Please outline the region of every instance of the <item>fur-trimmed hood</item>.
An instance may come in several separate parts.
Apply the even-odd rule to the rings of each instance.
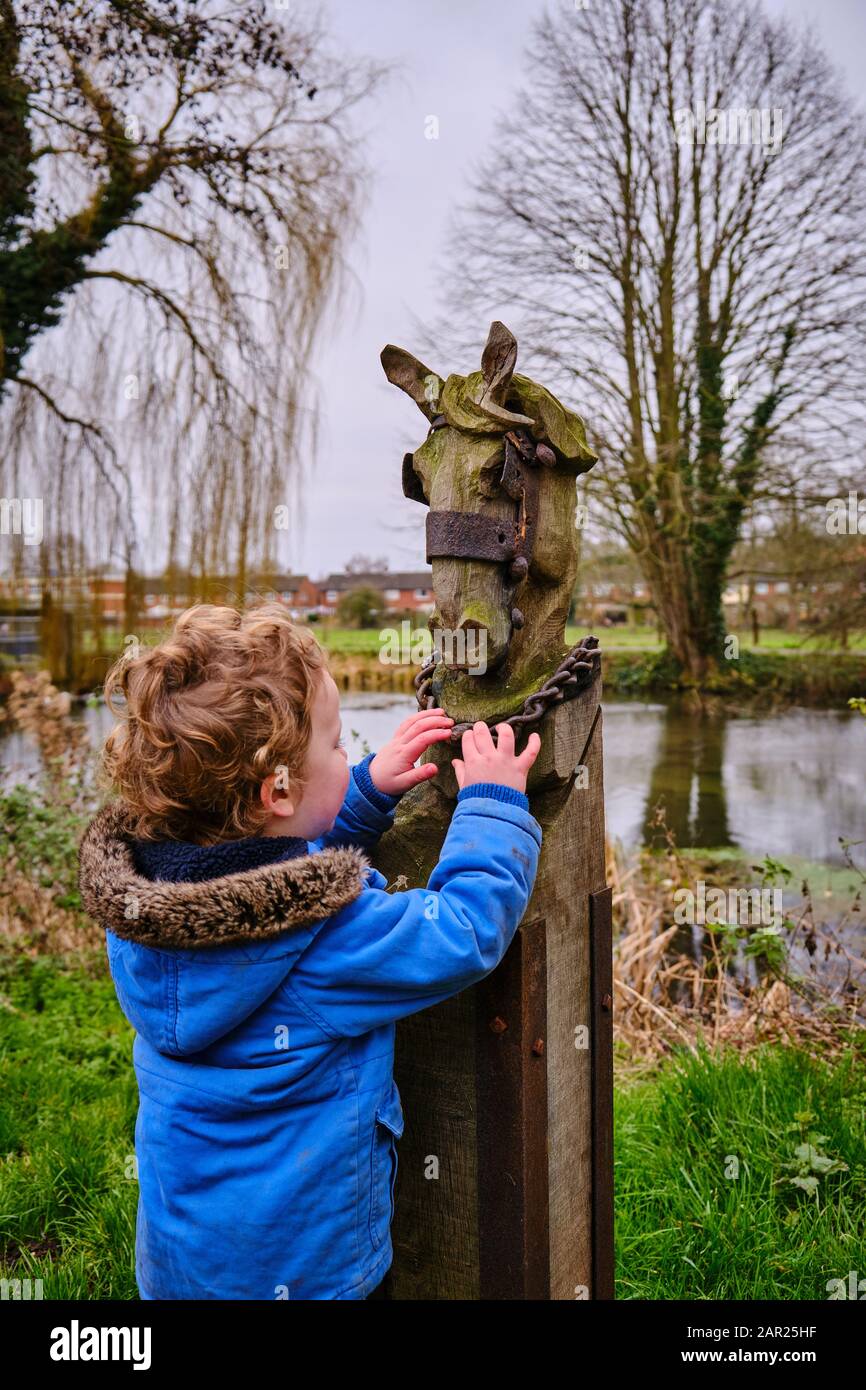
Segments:
[[[245,942],[258,942],[325,920],[359,897],[370,865],[361,850],[353,846],[326,848],[311,854],[253,868],[202,882],[170,882],[149,880],[136,870],[127,815],[122,803],[114,800],[97,812],[86,829],[79,846],[79,887],[83,906],[90,916],[117,936],[147,946],[166,949],[218,947]]]

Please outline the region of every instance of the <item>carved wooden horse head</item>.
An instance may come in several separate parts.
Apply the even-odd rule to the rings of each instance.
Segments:
[[[429,623],[432,632],[485,634],[486,670],[476,675],[465,661],[444,662],[434,678],[434,693],[453,711],[480,718],[503,707],[503,692],[508,705],[519,704],[536,677],[555,664],[561,654],[565,624],[576,575],[575,477],[593,467],[598,457],[588,446],[583,421],[543,387],[515,372],[517,340],[501,322],[493,321],[478,372],[441,378],[405,350],[389,344],[380,354],[386,377],[412,397],[431,424],[426,440],[403,460],[404,494],[427,505],[427,559],[432,565],[436,609]]]

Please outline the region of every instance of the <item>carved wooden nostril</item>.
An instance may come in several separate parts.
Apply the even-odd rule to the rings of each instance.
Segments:
[[[511,621],[515,630],[519,630],[523,628],[524,624],[524,616],[522,612],[519,608],[513,608],[511,614]]]

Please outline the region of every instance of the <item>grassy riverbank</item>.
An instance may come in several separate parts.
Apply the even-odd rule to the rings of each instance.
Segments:
[[[866,652],[826,652],[805,654],[794,651],[757,651],[746,648],[700,688],[703,696],[738,705],[772,706],[792,704],[816,707],[845,707],[849,699],[861,696],[866,689]],[[691,688],[681,680],[667,653],[612,652],[602,650],[602,676],[607,693],[647,695],[679,694],[690,692]]]
[[[866,693],[866,650],[855,647],[847,652],[815,650],[787,632],[767,632],[757,648],[742,640],[738,655],[702,687],[702,695],[733,703],[760,706],[796,704],[818,707],[844,707],[849,699]],[[681,681],[674,664],[653,630],[609,629],[598,632],[602,653],[602,677],[607,694],[654,696],[687,692],[690,688]],[[327,653],[336,682],[345,690],[411,691],[418,666],[380,661],[382,646],[378,630],[356,630],[322,627],[315,630]],[[585,633],[576,627],[566,630],[566,644],[575,645]]]
[[[744,1059],[732,1052],[679,1054],[648,1079],[617,1091],[615,1111],[615,1177],[618,1298],[681,1300],[828,1299],[853,1269],[862,1269],[866,1188],[866,1057],[854,1050],[833,1063],[786,1046],[768,1045]]]
[[[783,645],[755,648],[743,645],[739,656],[701,686],[700,695],[729,705],[752,706],[810,705],[814,708],[844,708],[848,701],[866,691],[866,651],[810,651]],[[607,695],[672,695],[695,694],[694,687],[682,680],[670,655],[659,645],[623,644],[623,631],[601,631],[602,677]],[[388,663],[380,660],[378,631],[350,631],[339,628],[324,628],[316,633],[327,650],[334,680],[346,691],[413,691],[413,678],[421,667]],[[586,633],[578,628],[566,630],[566,644],[573,647]]]
[[[779,629],[764,629],[756,646],[747,632],[737,633],[737,655],[723,664],[723,669],[703,685],[700,695],[740,706],[777,706],[795,704],[819,707],[844,707],[849,699],[866,694],[866,634],[853,636],[846,651],[818,646],[815,640]],[[387,649],[378,629],[347,629],[324,624],[310,625],[328,654],[331,670],[342,690],[411,692],[419,667],[411,662],[412,632],[425,630],[419,614],[404,630],[398,622],[393,630],[407,632],[405,665],[382,659]],[[680,679],[675,666],[653,627],[597,629],[602,652],[602,674],[607,694],[649,696],[695,692]],[[107,669],[119,651],[107,633],[103,653],[89,653],[77,693],[88,693],[101,687]],[[14,663],[0,661],[0,703],[11,691],[11,673],[16,664],[35,672],[41,662]],[[564,639],[570,648],[586,635],[586,628],[568,627]],[[144,640],[156,643],[165,634],[153,631]]]
[[[599,628],[569,626],[566,630],[566,641],[569,646],[576,644],[588,631],[595,631],[603,648],[611,652],[636,651],[658,655],[665,649],[656,628],[647,626]],[[761,630],[758,644],[753,644],[751,630],[735,632],[741,651],[757,654],[778,653],[803,656],[827,652],[827,647],[819,648],[815,639],[781,629],[766,628]],[[356,629],[335,627],[328,624],[312,624],[323,645],[332,652],[378,656],[383,644],[379,629]],[[850,653],[866,656],[866,634],[851,637],[848,649]],[[410,630],[423,629],[423,622],[418,617],[410,626]],[[400,628],[398,623],[394,629],[399,633]]]

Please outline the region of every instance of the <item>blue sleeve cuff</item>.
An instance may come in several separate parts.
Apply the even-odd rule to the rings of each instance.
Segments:
[[[492,783],[477,783],[464,788],[458,792],[457,803],[474,796],[480,796],[519,806],[525,810],[529,811],[530,806],[528,797],[519,791],[504,785]]]
[[[360,791],[375,808],[385,813],[392,811],[399,802],[400,797],[381,792],[375,785],[369,771],[369,765],[375,755],[371,752],[359,763],[353,767],[352,771],[355,782]]]

